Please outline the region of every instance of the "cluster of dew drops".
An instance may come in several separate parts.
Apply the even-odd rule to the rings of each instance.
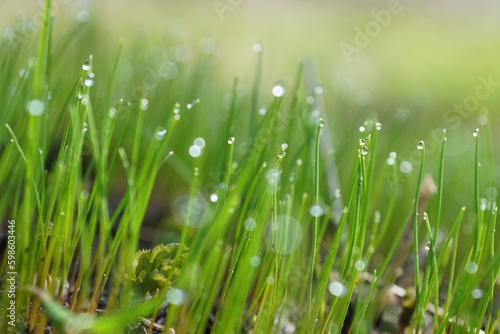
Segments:
[[[363,139],[359,139],[360,152],[362,156],[366,156],[369,153],[368,144],[371,138],[370,139],[370,134],[367,138]],[[369,124],[367,120],[359,129],[359,132],[364,133],[367,129],[367,127]],[[375,126],[375,130],[379,131],[382,130],[382,123],[376,121]]]

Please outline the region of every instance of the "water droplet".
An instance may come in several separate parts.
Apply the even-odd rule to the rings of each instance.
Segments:
[[[487,206],[488,202],[486,198],[481,198],[480,201],[480,210],[482,211],[486,211]]]
[[[473,137],[477,137],[479,133],[479,128],[475,128],[477,129],[473,132]]]
[[[29,114],[35,116],[39,116],[43,114],[45,110],[45,106],[43,102],[39,100],[31,100],[26,104],[26,108]]]
[[[481,289],[474,289],[471,293],[472,297],[475,299],[480,299],[483,295],[483,293]]]
[[[218,195],[214,193],[215,194],[211,194],[210,197],[210,201],[214,203],[218,201]]]
[[[484,115],[480,115],[477,120],[479,125],[486,125],[488,121],[487,117]]]
[[[367,129],[363,126],[360,126],[359,128],[359,132],[365,132],[366,130]]]
[[[423,212],[423,220],[426,221],[428,220],[428,216],[427,212]]]
[[[115,118],[116,116],[117,110],[114,108],[110,108],[108,114],[109,117],[111,118]]]
[[[64,211],[60,213],[62,216],[65,216],[65,212]]]
[[[95,77],[95,73],[91,72],[87,74],[89,75],[87,76],[91,79],[94,79]]]
[[[260,43],[254,43],[252,47],[253,51],[257,53],[261,53],[263,50],[263,45]]]
[[[429,251],[431,247],[431,243],[429,240],[425,245],[425,250]]]
[[[85,94],[86,95],[81,95],[81,101],[82,105],[87,105],[89,102],[89,95]]]
[[[16,35],[15,31],[12,27],[8,27],[4,29],[3,36],[2,36],[5,40],[10,41],[14,40],[14,39]]]
[[[367,147],[366,146],[362,146],[361,150],[361,154],[364,156],[365,156],[367,155],[369,151]]]
[[[243,223],[245,229],[249,231],[253,231],[257,227],[257,223],[256,223],[255,219],[251,218],[247,218]]]
[[[23,70],[22,68],[19,72],[19,75],[21,78],[26,77],[30,76],[29,75],[29,71],[23,68]]]
[[[156,128],[154,138],[159,141],[163,140],[167,132],[167,131],[164,127],[160,126]]]
[[[422,150],[424,147],[424,143],[423,141],[419,141],[417,145],[417,149]]]
[[[379,122],[378,121],[375,125],[376,130],[380,131],[382,128],[382,123]]]
[[[359,139],[359,145],[362,146],[366,145],[366,140],[364,139]]]
[[[288,148],[288,144],[287,143],[283,143],[280,148],[278,153],[278,157],[279,159],[283,159],[285,157],[286,153],[286,149]]]
[[[303,239],[303,235],[302,226],[293,217],[281,215],[270,220],[266,225],[265,234],[265,242],[269,250],[278,254],[289,254],[298,249]]]
[[[194,168],[194,174],[195,176],[199,176],[199,168],[195,167],[197,168]]]
[[[284,96],[285,92],[285,90],[284,86],[280,85],[275,85],[272,90],[272,94],[276,97],[280,97]]]
[[[302,166],[302,162],[303,164],[302,159],[297,159],[296,164],[298,166]]]
[[[182,305],[185,301],[185,294],[182,290],[178,289],[170,289],[167,293],[166,297],[167,297],[168,302],[169,302],[174,305]]]
[[[325,123],[322,117],[321,119],[320,117],[319,124],[318,123],[319,127],[324,127]]]
[[[443,136],[444,134],[443,140],[446,141],[447,141],[447,130],[445,129],[443,129]]]
[[[402,161],[399,167],[401,172],[407,174],[411,172],[412,170],[412,165],[411,163],[407,161]]]
[[[478,269],[478,264],[472,261],[466,264],[465,269],[467,273],[472,274],[476,273]]]
[[[86,87],[90,87],[94,85],[94,80],[90,79],[86,79],[84,82],[84,84]]]
[[[338,282],[332,282],[329,286],[328,288],[330,292],[333,295],[337,297],[343,297],[347,294],[347,290],[345,286],[342,283]]]
[[[356,270],[361,271],[363,271],[365,269],[366,265],[364,261],[360,260],[359,260],[357,261],[356,261],[354,265],[356,269]]]
[[[175,49],[175,58],[180,62],[185,63],[189,62],[192,58],[192,50],[190,46],[188,45],[181,45],[176,48]]]
[[[207,55],[215,53],[217,49],[217,47],[216,43],[214,39],[210,37],[205,37],[201,39],[198,45],[201,52]]]
[[[195,145],[192,145],[189,149],[189,153],[192,157],[196,158],[200,156],[202,152],[202,149],[199,147]]]
[[[92,69],[92,67],[90,63],[90,59],[86,59],[88,60],[85,60],[82,66],[82,69],[85,71],[91,71]]]
[[[261,260],[260,257],[256,256],[252,256],[249,261],[251,266],[256,267],[257,267],[261,264]]]
[[[196,104],[200,103],[201,100],[199,99],[195,99],[197,100],[193,100],[188,103],[186,107],[188,109],[192,109]]]
[[[28,60],[28,67],[31,68],[32,68],[36,67],[37,63],[37,59],[34,57],[29,57]]]
[[[143,110],[147,110],[148,108],[149,101],[146,99],[144,98],[140,100],[140,109]]]
[[[80,195],[82,199],[84,199],[85,200],[89,198],[89,192],[86,190],[82,190]]]
[[[314,217],[319,217],[323,215],[324,213],[324,211],[322,207],[318,205],[314,205],[310,207],[309,213]]]
[[[175,120],[180,120],[181,116],[179,114],[175,114],[174,117]]]
[[[83,23],[88,22],[90,18],[90,14],[88,10],[81,10],[76,14],[76,18],[79,22]]]
[[[498,194],[498,190],[493,187],[487,187],[484,192],[487,198],[491,200],[497,198]]]
[[[266,114],[267,110],[266,108],[260,108],[258,112],[261,116],[262,114],[262,116]]]
[[[278,181],[279,183],[280,177],[281,171],[280,171],[276,169],[271,169],[266,172],[266,179],[269,185],[275,185]]]
[[[83,125],[82,133],[86,133],[88,130],[88,125],[85,121]]]
[[[316,109],[311,111],[311,116],[314,118],[318,118],[320,115],[320,111]]]
[[[275,280],[274,277],[270,276],[269,275],[266,279],[266,283],[270,285],[274,284]]]
[[[314,92],[316,95],[320,95],[322,94],[324,90],[322,86],[318,85],[314,87]]]
[[[178,70],[177,65],[173,62],[168,61],[163,63],[158,67],[158,73],[161,78],[168,81],[172,80],[176,78],[178,74]]]
[[[200,137],[199,137],[195,139],[193,143],[194,145],[200,147],[198,148],[203,149],[205,147],[205,143],[206,144],[204,139]]]
[[[306,99],[306,103],[310,105],[314,104],[315,100],[316,99],[312,96],[307,96]]]
[[[339,198],[341,197],[341,193],[340,189],[336,188],[338,189],[335,189],[334,196],[335,198]]]

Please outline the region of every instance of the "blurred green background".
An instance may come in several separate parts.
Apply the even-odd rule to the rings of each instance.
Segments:
[[[104,90],[112,58],[121,36],[127,40],[120,64],[113,96],[137,103],[140,98],[149,99],[152,112],[148,125],[152,132],[165,118],[173,103],[201,99],[202,103],[188,115],[173,148],[179,154],[159,180],[152,206],[151,221],[175,219],[175,208],[163,209],[165,201],[172,203],[188,189],[189,171],[195,164],[187,152],[195,137],[203,137],[208,143],[202,165],[216,174],[222,167],[209,158],[217,154],[218,146],[213,144],[227,138],[224,129],[234,76],[238,75],[238,108],[242,129],[236,136],[239,143],[245,142],[245,123],[252,111],[250,100],[256,65],[255,42],[263,44],[263,68],[260,104],[265,107],[272,100],[271,87],[282,81],[290,92],[299,60],[310,59],[316,68],[317,84],[322,86],[324,103],[319,110],[330,130],[342,189],[348,185],[359,137],[364,137],[358,130],[365,120],[377,117],[383,125],[378,153],[382,164],[390,152],[397,151],[399,162],[409,161],[415,168],[416,144],[420,139],[427,143],[428,163],[426,171],[437,176],[437,149],[443,127],[448,131],[447,166],[445,177],[445,226],[452,221],[462,206],[473,207],[473,177],[474,159],[472,134],[475,128],[482,128],[481,158],[483,165],[481,196],[494,201],[498,195],[489,180],[499,178],[500,162],[490,152],[497,152],[500,92],[500,26],[498,2],[408,1],[258,1],[254,0],[228,1],[83,1],[55,0],[51,67],[59,74],[51,79],[55,101],[64,101],[80,71],[82,62],[92,53],[95,60],[96,85],[93,89],[97,106],[103,108],[99,90]],[[35,54],[37,24],[42,12],[42,1],[3,0],[0,4],[0,28],[5,40],[22,34],[25,47],[12,56],[10,67],[2,66],[3,73],[18,73]],[[404,188],[401,200],[407,208],[413,194],[416,176],[414,167],[409,173],[401,172]],[[491,145],[488,138],[488,125],[492,130]],[[310,93],[303,85],[304,98]],[[397,219],[401,219],[406,212],[400,212]],[[214,183],[208,179],[203,184]]]

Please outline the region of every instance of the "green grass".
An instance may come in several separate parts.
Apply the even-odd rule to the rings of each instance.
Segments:
[[[146,38],[136,35],[114,41],[114,51],[104,39],[96,39],[99,22],[79,23],[65,35],[48,13],[52,2],[47,0],[36,43],[20,33],[1,40],[0,119],[0,214],[2,221],[15,220],[15,269],[9,268],[8,252],[1,256],[1,272],[17,272],[15,327],[9,326],[6,309],[10,302],[6,273],[1,279],[1,333],[22,332],[43,333],[48,322],[60,333],[105,333],[140,332],[139,323],[148,331],[165,308],[164,326],[180,333],[256,333],[277,333],[285,330],[301,333],[370,333],[385,315],[409,311],[406,323],[411,332],[428,329],[436,333],[497,332],[500,320],[498,279],[500,272],[499,242],[496,236],[498,168],[495,158],[495,123],[463,119],[465,126],[479,127],[478,131],[453,132],[391,121],[382,111],[380,121],[373,111],[387,107],[383,101],[364,109],[327,82],[322,87],[310,60],[300,60],[292,77],[266,79],[265,48],[241,61],[256,68],[251,76],[222,77],[216,54],[191,50],[194,59],[184,61],[174,35]],[[164,280],[174,280],[146,297],[134,285],[136,251],[175,241],[188,246],[187,257],[181,268],[174,267]],[[180,263],[184,255],[180,246],[168,263]],[[438,111],[449,107],[442,100],[430,106]],[[387,333],[396,332],[397,322],[385,325]],[[452,140],[469,143],[463,152]],[[491,118],[484,108],[474,116]],[[175,79],[168,78],[169,68],[177,73]],[[94,46],[82,53],[88,43]]]

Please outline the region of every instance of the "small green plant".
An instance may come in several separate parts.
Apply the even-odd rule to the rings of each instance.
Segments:
[[[172,287],[174,280],[180,275],[182,266],[187,256],[187,246],[175,243],[174,244],[158,245],[153,250],[142,250],[137,252],[132,263],[133,276],[129,278],[133,286],[133,289],[137,292],[139,296],[143,297],[147,295],[156,296],[160,290]]]

